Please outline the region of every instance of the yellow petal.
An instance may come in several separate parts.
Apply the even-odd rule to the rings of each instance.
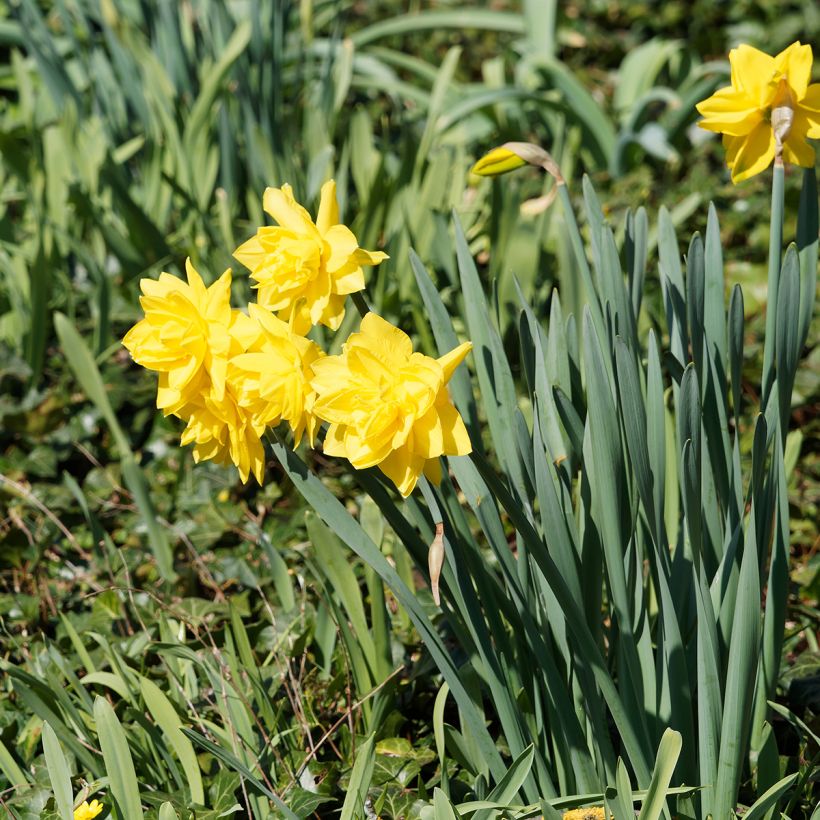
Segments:
[[[738,92],[733,87],[725,87],[720,89],[707,99],[696,105],[697,110],[705,118],[698,122],[698,126],[706,130],[736,135],[746,135],[762,120],[762,112],[752,104],[746,95]]]
[[[792,44],[774,58],[776,70],[785,76],[789,85],[793,92],[798,102],[805,96],[811,76],[812,62],[812,50],[810,45],[801,45],[799,41]]]
[[[338,424],[331,424],[328,428],[322,448],[325,454],[338,457],[346,457],[347,453],[345,442],[345,436],[346,426]]]
[[[425,459],[410,452],[409,448],[403,447],[390,453],[378,466],[382,471],[396,486],[400,494],[404,497],[408,497],[416,485],[425,465]]]
[[[238,247],[233,253],[234,258],[251,271],[253,272],[263,265],[268,255],[267,250],[263,247],[259,234],[257,234]]]
[[[375,344],[387,358],[406,359],[412,354],[412,341],[405,333],[374,313],[370,312],[361,321],[361,333],[367,337],[367,344]],[[352,336],[348,343],[352,341]]]
[[[438,359],[439,364],[441,365],[444,373],[444,382],[447,383],[450,379],[458,366],[472,349],[472,342],[465,342]]]
[[[805,141],[805,140],[800,134],[793,131],[791,135],[787,138],[783,146],[783,158],[785,162],[807,168],[813,168],[815,164],[815,149]]]
[[[279,225],[297,233],[312,233],[315,229],[312,221],[307,211],[294,200],[291,185],[286,184],[279,188],[267,188],[264,193],[263,200],[263,206],[265,211],[274,218]]]
[[[442,402],[437,402],[436,406],[441,426],[443,438],[443,455],[467,455],[472,452],[472,446],[464,423],[459,413],[449,400]]]
[[[778,74],[774,58],[755,48],[746,44],[741,44],[738,48],[730,50],[729,57],[731,68],[731,78],[732,86],[746,94],[759,108],[765,108],[771,101],[776,89],[771,87],[771,82]]]
[[[336,224],[326,230],[323,237],[330,247],[330,254],[326,261],[327,270],[332,273],[338,270],[347,264],[358,248],[357,239],[350,229],[343,225]]]
[[[724,142],[729,141],[727,147],[727,160],[732,172],[732,181],[736,183],[742,181],[762,172],[772,163],[775,153],[775,142],[773,133],[769,123],[761,122],[749,135],[741,137],[725,137]]]
[[[441,421],[436,407],[433,407],[418,419],[413,426],[413,440],[412,447],[413,451],[427,459],[438,457],[444,452],[444,434]]]
[[[807,130],[807,137],[814,139],[820,139],[820,84],[813,84],[808,87],[806,94],[800,103],[798,110],[806,116],[808,125]]]
[[[200,276],[196,270],[189,256],[185,263],[186,272],[188,283],[192,288],[197,296],[204,296],[206,291],[205,286]]]
[[[493,149],[475,163],[471,170],[471,173],[482,176],[494,176],[506,173],[522,167],[527,164],[525,160],[509,149],[502,146]]]
[[[440,484],[442,477],[442,468],[440,458],[431,458],[426,461],[423,470],[425,477],[433,484],[437,486]]]
[[[321,234],[325,234],[331,227],[339,224],[339,213],[335,180],[329,180],[322,186],[320,198],[320,203],[316,221],[316,226]]]

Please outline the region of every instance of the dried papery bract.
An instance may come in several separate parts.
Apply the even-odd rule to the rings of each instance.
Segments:
[[[440,575],[443,567],[445,554],[443,536],[444,527],[443,522],[436,523],[435,536],[429,547],[428,556],[428,568],[430,576],[431,592],[436,605],[440,607],[440,586],[439,588]]]

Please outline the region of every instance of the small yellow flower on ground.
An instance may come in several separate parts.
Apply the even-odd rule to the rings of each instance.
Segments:
[[[104,805],[95,799],[90,802],[85,801],[74,810],[74,820],[92,820],[103,811]]]
[[[311,383],[317,394],[313,413],[330,423],[324,443],[324,451],[330,455],[346,457],[358,470],[377,465],[393,482],[404,498],[412,492],[422,473],[435,482],[440,479],[439,455],[467,455],[472,449],[466,428],[447,391],[447,383],[472,346],[466,342],[438,360],[413,351],[410,337],[374,313],[369,313],[362,319],[360,332],[352,334],[344,345],[342,354],[318,359],[312,365],[314,376]]]
[[[812,51],[810,46],[796,42],[774,57],[748,45],[742,45],[730,51],[731,85],[720,89],[711,97],[697,105],[698,112],[705,118],[698,123],[701,128],[721,133],[733,182],[739,182],[765,170],[780,152],[785,162],[811,168],[815,161],[815,150],[805,140],[820,138],[820,84],[809,85],[812,65]]]
[[[264,209],[279,225],[259,227],[256,234],[234,252],[235,258],[248,268],[257,283],[259,304],[276,312],[281,319],[291,322],[294,332],[305,335],[313,324],[323,324],[334,330],[338,328],[344,315],[346,296],[365,288],[362,266],[377,265],[388,257],[383,252],[360,249],[355,235],[345,226],[340,224],[335,182],[331,180],[322,187],[319,209],[315,224],[305,209],[295,201],[291,187],[287,184],[279,188],[267,188],[263,200]]]

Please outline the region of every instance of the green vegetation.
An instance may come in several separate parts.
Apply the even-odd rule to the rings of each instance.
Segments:
[[[744,40],[772,52],[795,40],[818,42],[820,18],[812,3],[670,3],[526,0],[465,9],[456,3],[244,2],[141,3],[107,0],[2,2],[0,115],[0,808],[14,818],[68,818],[81,800],[100,798],[108,818],[327,817],[554,817],[566,808],[604,803],[616,817],[690,817],[753,806],[747,817],[816,818],[820,740],[820,532],[820,349],[812,322],[817,264],[817,194],[814,172],[786,168],[782,236],[798,245],[776,259],[781,285],[764,354],[772,170],[738,187],[729,182],[720,143],[693,129],[694,104],[728,81],[727,47]],[[234,471],[194,461],[178,444],[179,426],[155,411],[155,377],[133,365],[119,340],[139,316],[138,280],[181,270],[188,255],[207,278],[235,267],[235,305],[248,300],[249,284],[230,252],[264,222],[260,194],[287,181],[310,207],[331,175],[337,180],[344,217],[364,247],[385,249],[391,259],[371,272],[366,297],[432,356],[469,337],[476,348],[452,387],[478,453],[449,462],[454,476],[401,502],[374,471],[353,474],[342,461],[273,441],[266,484],[240,485]],[[513,138],[548,146],[568,181],[568,199],[529,168],[491,182],[468,175],[483,151]],[[437,520],[444,520],[448,551],[438,608],[427,590],[427,552]],[[340,331],[316,339],[335,351],[359,320],[351,308]]]

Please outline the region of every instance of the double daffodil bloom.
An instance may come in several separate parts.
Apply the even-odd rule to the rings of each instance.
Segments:
[[[157,404],[166,414],[177,413],[187,403],[207,393],[219,401],[224,393],[231,338],[229,331],[233,318],[230,302],[231,273],[228,269],[210,288],[205,285],[189,258],[186,262],[187,282],[167,273],[161,273],[159,280],[143,279],[140,284],[143,295],[139,298],[146,317],[128,331],[122,342],[137,363],[160,374]]]
[[[313,413],[330,423],[324,443],[325,454],[346,457],[358,470],[376,465],[389,477],[404,498],[410,494],[423,473],[435,483],[441,478],[440,455],[467,455],[472,448],[464,423],[447,393],[447,383],[472,346],[466,342],[438,360],[413,351],[410,337],[374,313],[369,313],[362,319],[360,332],[349,336],[341,355],[321,358],[311,364],[314,374],[311,383],[317,394]]]
[[[239,404],[250,412],[255,422],[263,428],[276,426],[284,419],[293,431],[294,445],[298,446],[303,434],[307,431],[308,441],[312,446],[320,420],[312,413],[316,393],[309,383],[313,373],[311,365],[325,354],[313,341],[293,333],[288,325],[257,304],[249,304],[250,317],[258,327],[259,335],[247,351],[231,360],[230,380],[236,387]]]
[[[194,460],[214,459],[219,463],[234,462],[244,482],[252,471],[261,483],[264,467],[264,453],[260,438],[264,429],[247,409],[240,406],[228,378],[231,359],[244,352],[260,334],[259,328],[243,312],[230,308],[231,272],[227,269],[211,287],[207,287],[189,259],[186,263],[187,282],[163,272],[158,281],[146,279],[141,282],[141,304],[146,316],[125,335],[123,343],[137,363],[159,373],[157,405],[167,415],[174,415],[188,423],[181,440],[183,444],[194,444]]]
[[[74,820],[93,820],[103,811],[104,805],[95,799],[90,802],[85,801],[74,810],[73,816]]]
[[[280,318],[291,323],[295,333],[304,334],[315,324],[323,324],[336,331],[342,321],[347,295],[363,290],[365,286],[362,266],[377,265],[388,257],[383,252],[360,249],[356,238],[349,228],[340,224],[335,182],[331,180],[323,185],[318,213],[315,224],[305,209],[297,203],[289,185],[266,189],[263,200],[264,209],[279,225],[259,228],[256,234],[234,252],[235,258],[248,268],[258,284],[257,300],[260,305],[278,313]]]
[[[810,46],[796,42],[774,57],[748,45],[742,45],[730,51],[731,85],[720,89],[711,97],[697,105],[698,112],[705,118],[697,124],[702,128],[722,134],[733,182],[739,182],[763,171],[780,155],[785,162],[811,168],[815,161],[815,150],[805,140],[820,138],[820,84],[809,85],[812,66],[812,51]]]

